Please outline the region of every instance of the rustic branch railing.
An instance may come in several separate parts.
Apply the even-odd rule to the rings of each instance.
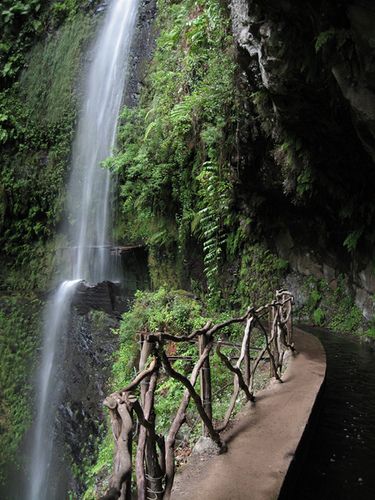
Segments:
[[[113,471],[108,491],[101,499],[131,499],[132,466],[132,444],[136,438],[137,444],[135,467],[138,500],[168,500],[171,495],[175,473],[175,445],[177,433],[185,421],[188,405],[192,399],[203,425],[203,433],[214,441],[223,452],[227,448],[220,434],[227,427],[241,390],[247,401],[255,401],[254,392],[255,375],[262,359],[269,359],[271,375],[281,382],[282,369],[286,351],[293,350],[292,314],[293,296],[287,290],[279,290],[274,301],[257,309],[249,308],[243,316],[230,319],[214,326],[210,321],[202,328],[188,335],[178,336],[165,332],[143,333],[141,337],[141,349],[138,374],[128,386],[106,398],[104,404],[109,409],[116,448]],[[166,438],[156,433],[155,392],[162,369],[166,375],[175,379],[186,387],[177,412],[170,426]],[[226,412],[222,422],[215,423],[212,416],[212,388],[210,366],[210,355],[214,347],[219,358],[233,375],[233,392]],[[189,378],[172,367],[177,356],[168,356],[168,346],[172,343],[198,343],[198,357]],[[241,323],[245,325],[241,345],[220,338],[219,333],[228,326]],[[228,347],[241,349],[235,365],[221,350]],[[251,346],[252,334],[256,327],[264,337],[263,347]],[[200,377],[200,392],[194,387]],[[138,398],[133,392],[140,387]],[[251,357],[251,350],[258,355]],[[265,326],[267,318],[270,325]]]

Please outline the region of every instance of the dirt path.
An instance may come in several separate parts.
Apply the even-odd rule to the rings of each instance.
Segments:
[[[257,394],[255,405],[246,407],[238,420],[226,436],[228,447],[227,453],[211,458],[193,455],[183,471],[177,476],[172,496],[173,500],[242,500],[246,499],[257,500],[272,500],[277,498],[290,464],[303,433],[325,376],[326,366],[325,352],[320,342],[313,335],[295,329],[295,341],[298,354],[292,358],[283,378],[284,384],[276,383]]]

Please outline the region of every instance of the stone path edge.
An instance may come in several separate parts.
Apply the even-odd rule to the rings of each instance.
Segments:
[[[322,384],[317,394],[315,402],[312,408],[310,416],[306,424],[306,426],[288,469],[277,500],[291,500],[298,478],[300,471],[308,453],[311,441],[314,437],[316,428],[318,424],[320,414],[322,407],[322,402],[326,384],[326,373],[325,375]]]
[[[326,377],[326,356],[323,346],[317,338],[299,328],[295,328],[295,339],[297,355],[290,359],[288,367],[283,377],[284,384],[276,383],[258,394],[256,405],[245,408],[228,435],[228,452],[203,462],[201,466],[197,464],[187,465],[177,482],[179,486],[173,492],[172,499],[207,500],[290,500],[298,472],[319,416],[320,404]]]

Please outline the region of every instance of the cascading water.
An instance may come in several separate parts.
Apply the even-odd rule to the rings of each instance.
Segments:
[[[84,280],[92,283],[117,279],[116,269],[111,263],[108,233],[108,225],[111,213],[110,199],[112,183],[109,171],[101,168],[100,163],[112,153],[123,92],[125,86],[130,47],[137,17],[139,0],[113,0],[108,8],[92,50],[92,60],[89,65],[83,90],[83,98],[73,150],[71,178],[68,187],[68,219],[70,226],[70,238],[72,270],[59,270],[66,280],[60,285],[46,308],[44,320],[44,340],[37,384],[37,415],[34,423],[30,473],[30,485],[26,497],[30,500],[50,500],[67,497],[66,491],[59,491],[57,475],[62,459],[57,450],[54,429],[57,409],[63,388],[62,365],[66,335],[69,331],[70,309],[77,284]]]
[[[90,65],[84,88],[85,101],[82,108],[73,150],[72,173],[68,191],[69,212],[72,221],[71,232],[71,241],[75,247],[76,253],[73,260],[73,278],[96,282],[116,277],[109,267],[110,263],[107,232],[111,189],[111,178],[109,170],[99,168],[100,162],[110,155],[115,142],[116,128],[123,92],[127,70],[124,64],[128,58],[138,8],[138,0],[114,0],[104,25],[93,48],[93,59]]]
[[[64,356],[66,335],[69,325],[69,314],[71,302],[75,287],[79,280],[64,281],[57,290],[45,311],[44,321],[48,329],[45,333],[42,349],[43,354],[38,376],[37,415],[35,422],[33,450],[31,458],[32,470],[30,492],[30,499],[54,498],[50,489],[48,498],[42,491],[49,483],[49,467],[51,462],[54,442],[53,437],[54,417],[58,400],[58,396],[62,389],[60,372],[61,368],[58,363],[58,359]]]

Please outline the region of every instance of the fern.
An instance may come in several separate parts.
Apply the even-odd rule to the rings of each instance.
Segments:
[[[343,243],[343,245],[350,253],[354,252],[358,244],[358,242],[363,233],[363,228],[360,229],[352,232],[346,237],[346,238]]]
[[[225,220],[228,214],[230,197],[231,193],[229,184],[225,177],[220,171],[220,165],[215,161],[211,160],[203,163],[201,171],[197,178],[201,185],[200,194],[202,207],[199,212],[198,225],[203,239],[204,261],[204,269],[206,276],[209,295],[212,300],[215,300],[219,290],[218,281],[222,251],[226,239]]]

